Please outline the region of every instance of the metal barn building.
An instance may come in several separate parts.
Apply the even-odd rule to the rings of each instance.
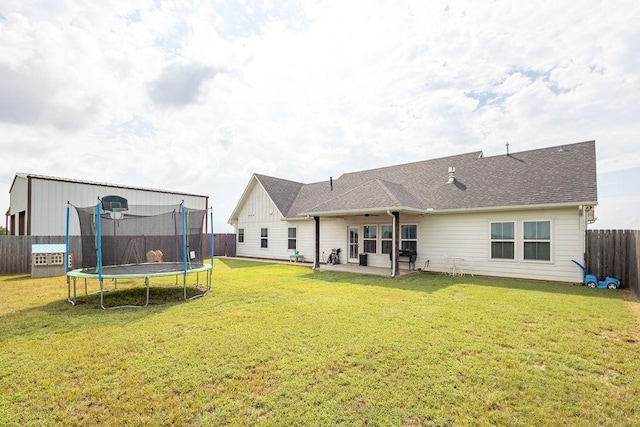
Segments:
[[[176,205],[184,201],[186,207],[197,209],[208,209],[208,196],[176,192],[78,180],[24,173],[17,173],[10,188],[10,206],[8,214],[8,222],[11,235],[40,236],[64,236],[66,232],[66,216],[67,202],[79,207],[93,206],[97,203],[98,199],[110,195],[116,195],[126,198],[131,205]],[[80,235],[78,220],[71,219],[70,224],[70,235]]]

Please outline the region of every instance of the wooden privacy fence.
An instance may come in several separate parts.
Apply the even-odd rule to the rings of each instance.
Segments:
[[[640,230],[588,230],[586,242],[586,266],[590,272],[602,280],[607,276],[615,277],[621,281],[621,287],[632,289],[640,298],[640,284],[639,280],[640,260]]]
[[[30,272],[31,255],[32,244],[48,244],[50,243],[65,244],[65,236],[0,236],[0,274],[26,274]],[[236,243],[235,234],[229,233],[222,234],[214,234],[214,256],[236,256]],[[69,244],[70,248],[69,252],[73,255],[73,268],[81,268],[82,264],[82,251],[79,236],[71,236]],[[208,256],[211,239],[210,234],[204,234],[202,244],[203,248],[208,248],[204,251]]]
[[[31,258],[31,250],[33,244],[65,244],[65,236],[0,236],[0,274],[24,274],[30,272]],[[77,266],[81,256],[80,245],[80,236],[75,236],[69,239],[70,253],[73,254],[73,264]]]

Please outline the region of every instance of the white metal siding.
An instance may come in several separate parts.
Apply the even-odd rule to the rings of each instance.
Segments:
[[[184,200],[185,206],[196,209],[206,209],[207,198],[203,196],[198,196],[158,192],[147,190],[121,188],[91,184],[51,180],[31,177],[31,235],[66,235],[66,218],[67,200],[74,206],[83,207],[92,206],[98,203],[98,199],[108,195],[118,195],[126,198],[131,205],[178,205]],[[79,235],[79,226],[77,216],[74,209],[70,211],[70,235]],[[26,195],[26,185],[22,192]],[[12,191],[12,207],[14,201]]]
[[[27,230],[26,222],[27,220],[26,216],[21,220],[25,222],[21,227],[20,223],[21,219],[19,214],[24,211],[26,214],[27,208],[27,182],[26,178],[16,175],[14,182],[11,189],[10,198],[10,216],[13,216],[14,222],[13,224],[14,228],[11,232],[17,236],[21,228],[22,228],[26,234]]]
[[[22,211],[26,211],[27,207],[27,181],[25,178],[16,175],[12,188],[10,195],[10,215],[16,215]]]

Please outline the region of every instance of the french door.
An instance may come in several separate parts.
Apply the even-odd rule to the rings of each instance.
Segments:
[[[359,232],[360,226],[348,226],[348,262],[353,263],[358,263],[359,261],[358,257],[359,253]]]

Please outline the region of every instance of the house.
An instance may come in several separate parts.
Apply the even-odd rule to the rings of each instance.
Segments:
[[[476,274],[573,282],[579,282],[583,274],[570,260],[584,260],[586,230],[597,201],[595,141],[578,143],[489,157],[477,152],[344,174],[337,179],[307,184],[256,174],[251,177],[228,222],[236,228],[238,256],[286,260],[296,251],[318,268],[334,249],[341,249],[341,262],[359,263],[365,253],[367,266],[389,267],[391,276],[410,265],[399,263],[401,251],[415,250],[417,268],[446,273],[458,259]]]
[[[79,207],[83,207],[95,205],[99,198],[110,195],[117,195],[129,200],[129,204],[144,205],[177,205],[184,201],[185,205],[194,208],[207,210],[208,206],[208,196],[137,187],[125,186],[25,173],[16,173],[10,189],[10,205],[7,222],[12,235],[42,236],[64,236],[66,232],[66,214],[67,202]],[[80,235],[78,221],[70,221],[70,235]]]

